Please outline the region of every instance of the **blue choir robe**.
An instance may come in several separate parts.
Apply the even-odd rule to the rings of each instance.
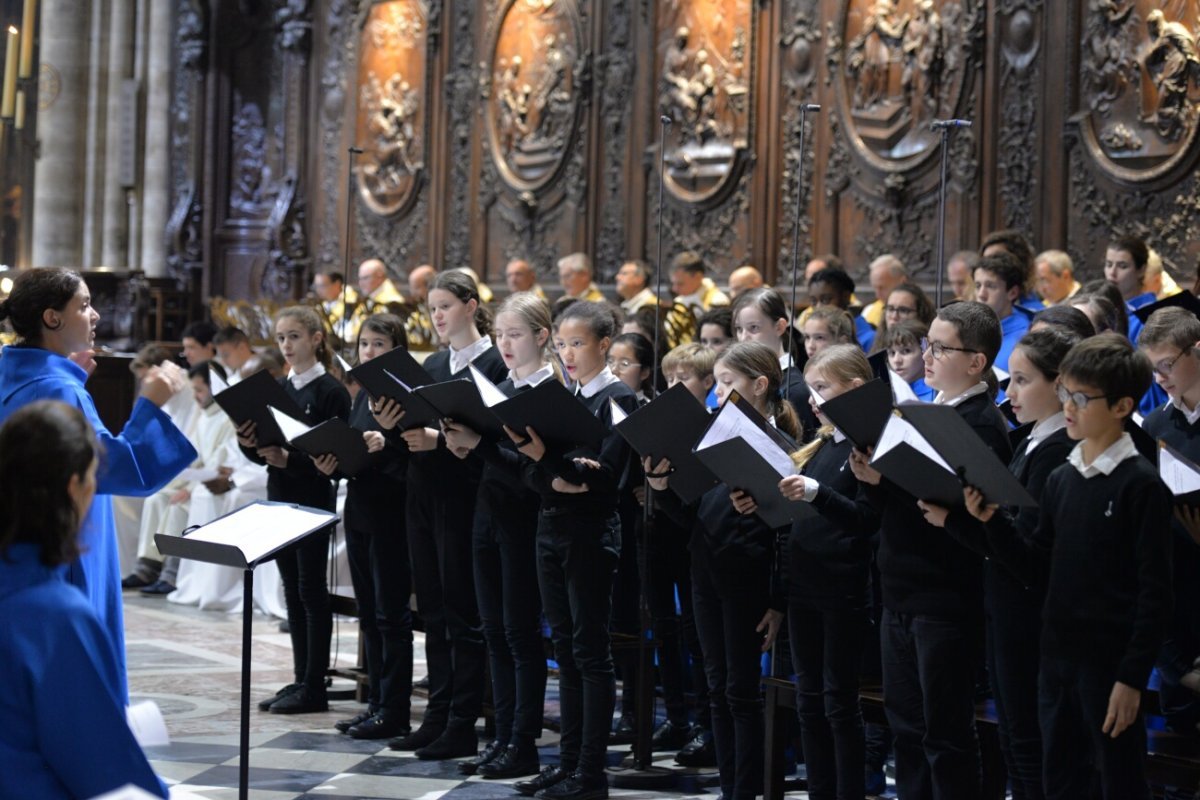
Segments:
[[[919,401],[932,403],[938,391],[927,385],[923,378],[919,378],[909,384]]]
[[[168,797],[165,785],[157,778],[126,722],[123,673],[109,637],[86,598],[66,581],[67,567],[50,568],[41,563],[39,545],[20,543],[12,545],[0,560],[0,676],[0,794],[0,800],[93,798],[131,783],[158,797]]]
[[[876,329],[865,319],[860,315],[854,317],[855,333],[858,342],[863,351],[869,353],[873,346],[876,335]]]
[[[1156,295],[1152,292],[1145,292],[1127,301],[1126,308],[1128,319],[1128,336],[1132,343],[1136,346],[1143,324],[1135,314],[1136,310],[1157,300]],[[1138,410],[1143,416],[1147,416],[1156,409],[1164,406],[1169,399],[1166,392],[1153,380],[1149,389],[1139,402]]]
[[[1031,323],[1030,316],[1015,307],[1000,323],[1002,338],[1001,346],[994,360],[994,365],[1005,372],[1009,372],[1009,359],[1015,347],[1028,330]]]
[[[104,451],[98,474],[97,494],[80,532],[81,558],[68,568],[68,580],[87,595],[103,628],[108,631],[118,661],[121,697],[127,697],[123,619],[117,536],[110,495],[148,496],[159,490],[197,457],[196,451],[165,413],[144,398],[138,399],[122,432],[114,437],[100,419],[93,400],[85,387],[87,372],[66,357],[37,347],[9,346],[0,354],[0,423],[20,407],[39,400],[59,400],[80,409],[96,431]]]

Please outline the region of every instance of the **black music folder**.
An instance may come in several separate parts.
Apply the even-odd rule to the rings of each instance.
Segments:
[[[788,441],[743,398],[734,391],[713,417],[700,440],[693,449],[696,456],[714,475],[732,490],[740,490],[753,497],[758,506],[757,515],[771,528],[783,527],[794,521],[817,513],[807,502],[786,500],[777,486],[784,477],[795,474]]]
[[[888,353],[886,349],[882,349],[867,357],[870,365],[872,373],[876,378],[887,380],[890,370],[888,363]]]
[[[599,417],[592,414],[579,398],[554,379],[545,380],[534,388],[519,392],[510,398],[506,396],[478,370],[472,369],[471,373],[482,400],[499,420],[516,434],[525,437],[527,427],[531,427],[549,448],[561,453],[584,449],[598,450],[609,430]]]
[[[952,406],[945,405],[902,403],[880,438],[872,463],[879,471],[914,497],[948,507],[962,505],[962,485],[970,485],[980,489],[988,503],[1034,508],[1037,504],[1008,468],[983,442]]]
[[[264,369],[214,395],[215,401],[237,426],[252,420],[255,424],[258,447],[286,446],[287,439],[276,423],[268,408],[274,407],[296,419],[305,419],[304,411],[299,408],[283,387]]]
[[[1192,506],[1200,506],[1200,466],[1169,445],[1164,441],[1158,440],[1159,453],[1158,464],[1160,477],[1170,490],[1177,504]]]
[[[1152,314],[1160,309],[1172,307],[1181,307],[1200,318],[1200,300],[1188,290],[1183,290],[1176,294],[1138,308],[1133,313],[1144,325]]]
[[[822,403],[820,407],[822,414],[840,430],[860,452],[865,453],[876,444],[892,414],[894,399],[893,389],[890,379],[876,379]]]
[[[505,436],[500,419],[485,402],[475,382],[469,379],[463,378],[440,383],[432,384],[418,388],[413,393],[437,412],[439,418],[452,420],[468,427],[485,438],[492,440]]]
[[[671,489],[685,504],[694,501],[719,482],[692,451],[691,445],[700,438],[710,421],[711,416],[705,406],[696,400],[684,385],[678,383],[614,427],[640,457],[650,457],[653,466],[663,458],[669,459],[673,468],[668,482]]]
[[[404,348],[396,348],[352,369],[349,374],[375,399],[389,398],[397,402],[406,410],[399,426],[405,430],[423,426],[438,421],[438,412],[419,398],[414,398],[413,393],[416,388],[433,383],[433,378]]]
[[[338,517],[335,513],[293,504],[265,501],[256,501],[181,536],[156,533],[155,542],[162,554],[250,570],[275,556],[279,551],[317,531],[336,524]]]
[[[339,473],[347,477],[353,477],[369,466],[372,460],[361,431],[356,430],[339,418],[331,418],[311,427],[276,410],[272,409],[276,423],[292,445],[308,455],[316,457],[331,454],[337,457]]]

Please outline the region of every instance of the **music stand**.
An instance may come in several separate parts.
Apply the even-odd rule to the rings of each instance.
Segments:
[[[276,557],[282,550],[299,542],[311,534],[336,525],[339,516],[331,512],[287,503],[256,501],[182,535],[155,534],[155,543],[161,554],[243,569],[243,604],[239,762],[239,800],[248,799],[251,637],[253,608],[253,571],[255,567]]]

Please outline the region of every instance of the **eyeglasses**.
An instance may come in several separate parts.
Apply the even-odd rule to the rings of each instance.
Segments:
[[[947,346],[939,342],[930,342],[926,340],[922,340],[921,346],[923,352],[929,352],[935,360],[943,360],[948,352],[978,353],[979,351],[973,349]]]
[[[900,316],[910,316],[916,314],[916,308],[912,307],[885,305],[884,309],[885,313]]]
[[[1182,351],[1172,359],[1165,359],[1155,363],[1153,366],[1155,372],[1164,378],[1169,378],[1172,371],[1175,365],[1188,351]]]
[[[1106,395],[1089,396],[1081,392],[1071,392],[1060,382],[1056,384],[1055,392],[1059,400],[1064,406],[1069,402],[1081,411],[1085,409],[1090,401],[1097,400],[1106,399]]]
[[[611,371],[622,371],[622,372],[631,368],[639,368],[643,365],[639,363],[631,361],[628,359],[607,359],[607,365]]]

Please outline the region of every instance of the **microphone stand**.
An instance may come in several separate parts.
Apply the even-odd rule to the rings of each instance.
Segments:
[[[347,286],[350,279],[349,259],[351,250],[352,218],[352,212],[354,204],[354,189],[353,170],[356,157],[364,152],[362,148],[351,145],[348,149],[346,213],[344,239],[344,256],[342,302],[342,332],[338,335],[342,342],[341,350],[344,355],[353,355],[350,351],[354,342],[346,342],[346,336],[354,337],[354,332],[348,330],[351,322],[347,300]]]
[[[653,674],[653,623],[648,601],[649,569],[648,551],[653,537],[653,497],[648,476],[643,475],[642,544],[638,559],[639,597],[639,629],[637,651],[635,713],[636,735],[630,758],[619,767],[607,769],[613,787],[646,790],[664,790],[675,785],[678,779],[675,770],[653,766],[652,742],[655,704]],[[666,136],[673,119],[667,115],[661,115],[660,122],[659,182],[656,279],[655,290],[656,303],[661,304],[663,239],[663,216]],[[656,322],[653,335],[653,359],[651,377],[656,389],[659,366],[659,353],[662,318],[656,305]]]
[[[940,131],[940,142],[941,154],[939,186],[939,217],[936,250],[936,269],[935,308],[939,310],[942,306],[945,265],[945,227],[946,209],[945,205],[948,176],[949,138],[952,128],[969,128],[972,124],[970,120],[949,119],[931,121],[931,130]]]

